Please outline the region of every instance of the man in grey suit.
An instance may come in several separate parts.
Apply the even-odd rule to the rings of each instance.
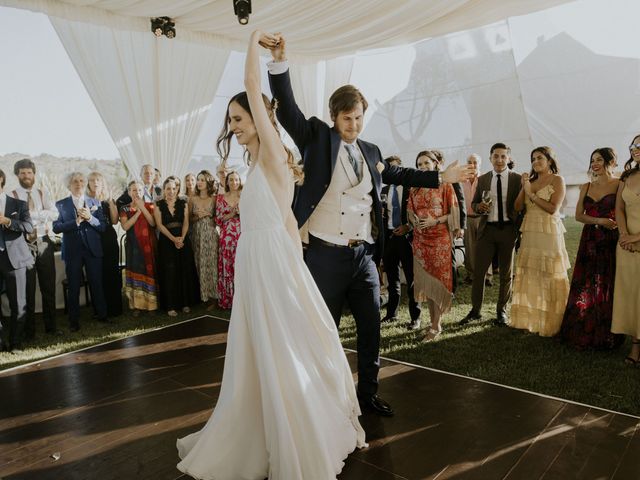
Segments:
[[[495,324],[505,326],[508,322],[506,307],[511,298],[512,286],[512,264],[514,248],[519,226],[518,217],[514,207],[516,198],[521,188],[521,176],[509,170],[507,166],[511,159],[511,149],[503,143],[496,143],[491,147],[490,160],[493,166],[493,170],[479,177],[475,194],[472,203],[473,210],[481,216],[478,228],[475,260],[475,270],[472,287],[472,310],[459,322],[462,326],[472,320],[480,319],[484,293],[485,277],[493,257],[497,252],[500,275],[500,285]]]
[[[26,316],[26,269],[34,264],[34,259],[25,239],[25,234],[32,233],[33,227],[26,202],[6,195],[4,188],[6,181],[6,174],[0,169],[0,274],[3,278],[11,312],[8,323],[4,318],[0,323],[0,335],[1,341],[0,350],[10,351],[21,348],[21,338]]]

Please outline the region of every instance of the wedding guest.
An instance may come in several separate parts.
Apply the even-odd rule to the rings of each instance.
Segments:
[[[189,218],[187,201],[178,197],[179,189],[179,182],[177,178],[169,175],[163,184],[163,199],[159,200],[154,211],[154,219],[160,233],[157,264],[161,306],[166,310],[169,316],[175,317],[179,308],[185,313],[190,313],[190,307],[196,303],[199,295],[192,248],[188,237],[189,223]]]
[[[105,230],[101,234],[103,255],[102,260],[102,273],[103,285],[108,317],[115,317],[122,314],[122,277],[119,265],[119,247],[117,234],[113,226],[117,224],[119,219],[118,212],[115,201],[108,194],[108,189],[103,175],[98,172],[92,172],[88,175],[87,196],[99,201],[106,220]]]
[[[159,190],[161,196],[162,186],[162,177],[161,172],[159,168],[154,168],[154,175],[152,183],[155,190],[157,191]]]
[[[452,257],[453,292],[455,292],[459,283],[458,272],[456,265],[455,251],[453,249],[453,243],[457,239],[464,239],[464,233],[467,227],[467,216],[466,203],[463,188],[461,183],[454,183],[452,186],[457,200],[459,216],[459,227],[452,232],[453,237],[452,248]],[[445,160],[444,153],[439,150],[431,150],[438,162],[438,170],[444,170]]]
[[[30,218],[28,206],[26,202],[7,195],[4,191],[6,180],[5,173],[0,169],[0,276],[3,280],[10,307],[10,319],[3,318],[0,314],[0,351],[7,351],[20,350],[26,316],[26,300],[25,296],[26,282],[26,269],[34,264],[34,259],[27,244],[25,237],[33,232],[33,225]]]
[[[217,196],[216,205],[216,213],[215,220],[220,229],[218,260],[218,306],[223,309],[230,309],[233,301],[234,282],[234,267],[237,242],[240,235],[240,220],[239,203],[242,185],[239,173],[232,171],[225,175],[225,193]]]
[[[590,158],[589,172],[592,180],[582,186],[576,208],[575,219],[584,224],[574,267],[567,304],[564,314],[560,333],[562,340],[578,349],[609,349],[616,348],[624,342],[624,335],[611,334],[611,329],[615,275],[615,251],[619,236],[615,219],[615,203],[619,180],[613,176],[613,171],[616,166],[616,155],[613,149],[607,147],[594,150]]]
[[[517,214],[514,208],[514,204],[521,187],[521,178],[519,174],[508,170],[507,166],[511,157],[511,149],[503,143],[496,143],[490,149],[490,160],[494,170],[481,175],[478,179],[477,188],[472,201],[473,212],[481,215],[479,222],[474,260],[474,275],[472,287],[472,310],[458,323],[463,325],[472,320],[480,319],[484,294],[485,278],[493,257],[497,253],[499,262],[500,280],[499,294],[496,306],[496,325],[506,325],[508,321],[506,307],[511,297],[512,285],[512,265],[514,246],[517,234]]]
[[[386,239],[382,261],[387,278],[389,295],[387,305],[386,315],[382,318],[380,322],[389,322],[397,320],[396,314],[400,301],[401,288],[400,275],[400,264],[404,273],[409,301],[410,322],[409,329],[416,330],[420,328],[420,316],[421,312],[419,304],[415,301],[413,279],[413,256],[410,235],[411,228],[407,219],[407,205],[409,189],[405,189],[402,185],[389,185],[382,188],[381,197],[384,201],[383,214],[383,222],[386,227]],[[398,156],[391,156],[385,160],[391,165],[400,167],[403,163]]]
[[[407,215],[414,227],[412,245],[413,249],[414,293],[417,302],[427,302],[430,315],[431,325],[423,341],[432,341],[440,335],[442,329],[441,324],[442,315],[450,311],[453,292],[452,251],[452,235],[459,227],[459,214],[456,196],[452,185],[444,183],[437,188],[411,188],[408,200]],[[417,155],[416,166],[421,171],[437,171],[439,167],[437,157],[430,151],[422,151]]]
[[[626,364],[637,365],[640,361],[640,233],[640,135],[636,135],[629,148],[630,152],[630,158],[625,164],[617,194],[616,205],[616,219],[620,235],[616,251],[616,268],[615,285],[612,320],[612,332],[631,336],[632,348],[625,360]]]
[[[187,173],[184,178],[184,196],[188,199],[196,195],[196,176],[192,173]]]
[[[14,164],[14,173],[18,178],[19,186],[12,192],[12,196],[27,203],[34,230],[25,236],[35,260],[34,264],[26,269],[26,320],[24,332],[24,339],[29,340],[34,338],[36,330],[35,318],[36,286],[39,283],[42,301],[42,315],[44,323],[45,332],[54,335],[63,333],[56,328],[56,278],[54,252],[55,248],[53,240],[49,236],[52,228],[51,223],[57,217],[58,213],[48,192],[40,188],[35,188],[36,174],[36,165],[31,159],[21,159]]]
[[[140,179],[143,186],[143,198],[145,202],[154,202],[158,200],[162,197],[162,189],[159,185],[155,184],[155,178],[158,173],[159,175],[159,169],[157,172],[151,164],[146,164],[141,167],[140,175]],[[125,189],[122,195],[115,201],[118,208],[131,203],[131,199],[128,194],[128,189]]]
[[[465,268],[467,272],[467,276],[466,283],[472,283],[474,275],[474,261],[476,248],[476,244],[481,215],[477,214],[472,207],[472,201],[475,195],[477,188],[482,160],[480,155],[473,153],[467,159],[467,164],[474,167],[474,174],[473,178],[462,183],[466,212],[467,223],[464,232],[465,262]],[[492,277],[491,268],[486,277],[490,279]]]
[[[156,262],[157,240],[154,215],[155,203],[143,201],[143,187],[141,183],[134,180],[128,184],[128,192],[133,201],[120,209],[120,222],[123,229],[126,233],[126,248],[125,291],[129,306],[134,316],[138,316],[141,311],[154,311],[158,309],[158,291],[156,277]]]
[[[555,153],[550,147],[543,146],[534,149],[531,153],[531,172],[522,175],[522,189],[515,202],[516,211],[527,210],[521,227],[521,244],[515,262],[515,275],[511,313],[511,327],[525,329],[543,336],[553,336],[559,332],[569,292],[569,283],[567,273],[570,266],[564,240],[565,229],[560,216],[560,209],[565,196],[565,180],[560,176]]]
[[[106,229],[106,220],[99,201],[85,195],[86,181],[84,174],[77,172],[73,172],[68,177],[67,184],[70,192],[70,196],[56,202],[58,217],[53,223],[53,233],[63,233],[62,248],[62,256],[65,263],[65,267],[68,284],[68,292],[67,299],[70,330],[74,332],[80,329],[79,319],[80,315],[79,304],[80,286],[83,275],[83,265],[86,271],[92,300],[99,321],[107,322],[107,310],[105,302],[102,277],[102,259],[103,255],[101,233]]]
[[[191,240],[194,252],[195,262],[199,277],[200,289],[200,296],[203,302],[208,302],[208,310],[214,307],[214,301],[218,296],[217,292],[218,274],[217,268],[218,262],[218,247],[219,239],[214,218],[216,207],[216,183],[212,174],[207,170],[202,170],[197,176],[195,195],[189,200],[191,227]]]

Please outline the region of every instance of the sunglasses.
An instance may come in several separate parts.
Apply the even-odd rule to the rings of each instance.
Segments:
[[[640,143],[635,143],[637,144],[631,144],[629,147],[629,149],[630,151],[635,149],[636,150],[640,150]]]

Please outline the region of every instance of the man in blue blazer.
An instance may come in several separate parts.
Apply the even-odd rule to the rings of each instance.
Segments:
[[[6,181],[5,173],[0,169],[0,273],[4,281],[6,293],[8,297],[11,312],[8,324],[3,318],[0,322],[0,351],[10,351],[21,348],[22,335],[26,318],[26,269],[34,264],[34,258],[26,242],[24,234],[28,234],[34,231],[27,203],[6,195],[4,188]]]
[[[470,176],[471,169],[453,164],[443,172],[425,172],[390,165],[384,161],[378,146],[359,139],[367,104],[366,99],[354,86],[345,85],[332,94],[329,104],[333,128],[314,116],[307,120],[297,105],[292,91],[285,51],[285,40],[281,35],[279,44],[270,50],[274,61],[269,63],[269,79],[272,92],[278,103],[277,118],[292,138],[302,155],[305,173],[305,183],[296,190],[293,206],[303,241],[308,244],[305,260],[337,325],[339,324],[343,306],[346,300],[356,321],[358,360],[358,394],[361,406],[384,416],[394,415],[391,406],[377,395],[378,383],[380,331],[380,286],[376,265],[383,252],[385,226],[382,219],[381,191],[382,183],[435,188],[442,182],[457,183]]]
[[[90,288],[92,299],[99,321],[107,321],[107,315],[102,282],[102,243],[100,233],[106,229],[106,220],[99,201],[95,199],[85,195],[86,179],[83,173],[75,172],[69,175],[68,187],[72,195],[56,202],[56,207],[59,213],[58,219],[53,222],[53,232],[63,234],[62,251],[68,285],[68,311],[70,328],[72,332],[79,330],[79,297],[83,266],[85,267]]]

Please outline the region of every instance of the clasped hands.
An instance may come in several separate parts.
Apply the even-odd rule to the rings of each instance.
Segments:
[[[270,50],[274,61],[279,62],[286,60],[285,49],[285,37],[280,33],[272,33],[274,34],[266,33],[258,30],[253,33],[254,38],[257,38],[259,45],[266,49]]]
[[[421,231],[432,227],[438,224],[438,220],[436,218],[429,216],[421,218],[419,217],[416,218],[417,224],[416,222],[415,228]]]
[[[177,250],[178,249],[182,249],[184,246],[184,237],[180,236],[181,237],[175,237],[173,238],[173,242]]]
[[[9,227],[11,224],[11,219],[1,214],[0,215],[0,225],[7,227]]]
[[[84,221],[90,221],[91,217],[92,217],[90,209],[87,207],[82,207],[77,210],[77,212],[76,223],[79,224]]]
[[[631,235],[633,234],[621,234],[619,238],[619,243],[622,248],[627,251],[632,252],[640,252],[640,234]]]

